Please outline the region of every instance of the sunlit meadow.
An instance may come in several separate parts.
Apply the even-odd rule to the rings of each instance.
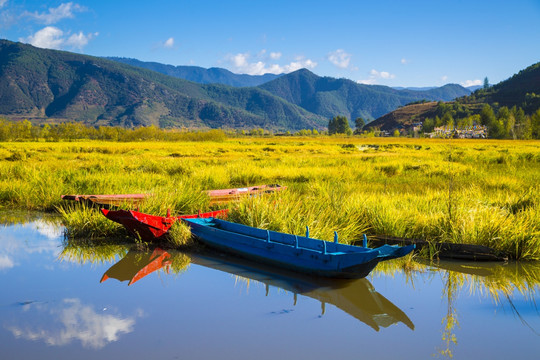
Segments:
[[[145,193],[153,195],[138,208],[142,211],[164,216],[168,208],[174,215],[213,208],[203,190],[277,183],[289,187],[276,195],[244,199],[230,205],[230,220],[255,226],[299,234],[303,234],[307,225],[313,237],[331,241],[336,230],[342,243],[360,239],[363,233],[370,235],[381,234],[438,241],[479,244],[506,251],[514,259],[540,259],[540,141],[453,140],[339,137],[275,137],[233,138],[217,142],[62,142],[0,143],[0,206],[5,209],[26,209],[62,212],[69,233],[73,236],[113,236],[122,234],[121,229],[94,210],[60,200],[62,194],[98,194]]]

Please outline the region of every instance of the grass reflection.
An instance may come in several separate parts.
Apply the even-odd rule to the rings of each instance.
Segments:
[[[13,210],[2,210],[0,213],[0,225],[5,225],[5,226],[26,224],[32,222],[41,221],[41,222],[52,226],[57,227],[61,226],[61,219],[58,215],[46,213],[35,211]]]
[[[70,239],[66,237],[63,243],[63,248],[59,256],[59,260],[83,264],[89,263],[94,264],[114,263],[111,267],[111,269],[119,264],[123,264],[116,273],[120,281],[132,279],[140,271],[147,272],[144,276],[154,271],[158,271],[163,268],[166,273],[179,274],[187,270],[191,262],[189,256],[182,252],[171,250],[166,251],[156,247],[152,248],[138,244],[118,244],[117,239]],[[161,261],[154,262],[156,259]]]
[[[442,298],[446,300],[447,310],[441,321],[442,322],[441,339],[443,344],[442,348],[437,349],[437,356],[453,358],[453,350],[459,343],[455,332],[459,326],[459,310],[456,303],[462,291],[467,291],[470,296],[478,296],[491,299],[495,305],[508,305],[511,310],[520,320],[524,325],[531,329],[535,334],[539,333],[538,329],[532,328],[527,322],[514,304],[514,299],[517,294],[523,296],[525,300],[536,308],[536,302],[535,297],[540,290],[540,262],[481,263],[477,262],[445,261],[431,262],[417,258],[414,266],[409,265],[412,257],[389,261],[379,264],[372,272],[372,276],[393,276],[397,273],[403,271],[406,277],[406,283],[413,287],[418,276],[427,276],[432,280],[437,273],[443,281]]]
[[[457,339],[455,332],[456,327],[459,327],[458,313],[455,305],[455,301],[458,295],[459,291],[458,287],[462,287],[464,278],[457,275],[459,274],[455,272],[446,272],[446,282],[443,289],[447,302],[447,313],[441,321],[443,326],[442,335],[442,340],[444,348],[438,350],[439,355],[452,358],[453,354],[452,348],[457,344]]]
[[[63,248],[59,256],[59,260],[64,261],[81,264],[82,265],[87,263],[100,264],[117,261],[116,259],[121,258],[127,254],[129,250],[129,245],[119,244],[114,241],[109,241],[105,239],[97,240],[85,239],[79,240],[75,240],[66,238],[63,243]]]

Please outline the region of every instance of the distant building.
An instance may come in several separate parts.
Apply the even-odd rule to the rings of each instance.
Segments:
[[[488,128],[483,125],[474,125],[469,127],[461,128],[448,127],[446,126],[434,128],[434,130],[432,133],[428,133],[425,135],[431,138],[455,138],[478,139],[483,139],[487,138],[488,132]]]
[[[423,127],[423,123],[421,122],[417,122],[412,124],[412,128],[413,132],[417,132],[421,131]]]

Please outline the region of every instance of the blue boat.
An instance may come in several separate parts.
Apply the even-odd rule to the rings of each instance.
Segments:
[[[373,249],[367,247],[367,239],[364,234],[364,246],[360,247],[338,243],[337,233],[333,242],[331,242],[310,238],[308,228],[305,237],[255,228],[214,218],[195,218],[193,219],[181,219],[190,226],[192,234],[203,243],[220,250],[253,260],[267,263],[292,270],[313,275],[335,278],[364,278],[379,262],[401,257],[408,254],[414,249],[415,244],[403,247],[386,245]]]

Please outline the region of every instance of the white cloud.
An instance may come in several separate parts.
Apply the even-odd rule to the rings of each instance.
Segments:
[[[7,255],[0,255],[0,270],[8,269],[14,267],[15,264],[14,263]]]
[[[23,16],[27,16],[35,19],[38,21],[48,25],[56,23],[61,20],[67,18],[74,18],[74,12],[81,12],[87,10],[82,6],[70,2],[68,3],[63,3],[56,8],[49,8],[48,12],[42,13],[35,12],[31,13],[27,11],[28,12],[23,13]]]
[[[281,52],[271,52],[270,54],[270,58],[273,60],[277,60],[281,58],[282,54]]]
[[[306,59],[302,57],[297,57],[295,60],[287,65],[285,65],[281,68],[285,71],[282,71],[286,73],[292,72],[298,70],[302,68],[313,69],[317,66],[317,63],[313,61],[310,59]]]
[[[461,84],[463,87],[467,87],[481,85],[483,84],[482,80],[478,79],[474,80],[466,80],[466,81],[461,83]]]
[[[52,26],[47,26],[25,39],[20,39],[21,41],[30,43],[30,44],[40,48],[61,49],[65,47],[81,49],[88,44],[91,39],[98,35],[98,33],[90,33],[85,35],[81,32],[72,35],[66,38],[63,31],[56,27]]]
[[[447,75],[443,75],[441,78],[441,80],[444,81],[442,82],[447,81],[448,77]]]
[[[327,55],[327,59],[332,63],[338,67],[344,69],[349,67],[350,62],[352,55],[348,53],[346,53],[343,49],[339,49],[333,52],[332,52]]]
[[[92,307],[82,304],[79,299],[64,299],[61,306],[49,304],[29,304],[24,310],[24,314],[19,315],[18,319],[30,318],[32,323],[36,323],[36,319],[46,319],[41,328],[37,326],[33,329],[28,326],[9,326],[5,327],[17,338],[22,338],[36,341],[40,340],[51,346],[63,346],[75,341],[80,341],[83,347],[98,349],[102,348],[111,342],[117,341],[121,334],[129,333],[133,331],[135,323],[135,317],[122,318],[118,316],[96,312]]]
[[[365,84],[372,85],[377,83],[379,79],[384,79],[386,80],[395,78],[395,75],[385,71],[380,72],[374,69],[370,70],[370,75],[368,79],[360,80],[356,81],[359,83]]]
[[[318,64],[310,59],[306,59],[303,57],[298,57],[293,61],[288,64],[283,65],[275,64],[268,64],[264,58],[252,60],[250,53],[241,53],[234,55],[228,55],[227,59],[231,64],[234,72],[252,75],[262,75],[267,73],[278,74],[292,72],[302,68],[314,69]],[[272,54],[279,54],[280,57],[282,53],[271,53],[270,59],[275,60],[272,56]],[[265,54],[259,52],[259,56]]]
[[[96,36],[100,34],[96,32],[96,33],[91,34],[93,33],[86,34],[86,35],[81,32],[77,33],[79,34],[74,34],[69,37],[65,42],[65,45],[69,46],[69,47],[81,49],[88,44],[88,42]]]
[[[6,4],[8,0],[0,0],[0,8],[1,8]]]
[[[48,26],[38,31],[34,35],[30,35],[27,39],[27,42],[37,47],[44,48],[59,49],[64,41],[63,37],[63,31],[58,28],[52,26]]]
[[[163,45],[163,47],[168,48],[172,48],[174,45],[174,39],[175,38],[171,37],[165,41]]]
[[[405,64],[404,65],[409,63],[410,61],[410,60],[403,58],[400,60],[401,64]]]
[[[372,70],[370,73],[375,76],[384,79],[391,79],[395,78],[395,75],[388,72],[383,71],[381,72],[377,72],[376,70]]]
[[[13,13],[13,12],[8,9],[2,10],[2,6],[0,6],[0,29],[7,29],[16,24],[19,24],[19,17]]]
[[[358,80],[357,82],[361,84],[369,85],[373,85],[376,84],[377,80],[373,78],[369,78],[369,79]]]

